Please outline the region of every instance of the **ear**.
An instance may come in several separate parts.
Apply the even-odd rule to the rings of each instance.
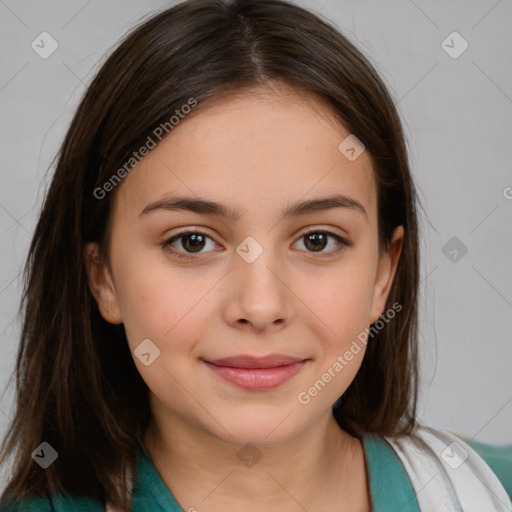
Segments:
[[[390,291],[396,271],[403,244],[404,232],[403,226],[397,226],[394,231],[391,240],[387,249],[380,255],[373,296],[372,306],[370,312],[370,323],[376,322],[384,312],[386,301]]]
[[[84,249],[84,253],[87,275],[90,289],[92,294],[97,302],[100,313],[105,320],[112,324],[118,324],[122,323],[122,319],[116,290],[109,270],[107,266],[101,259],[99,253],[99,247],[97,243],[87,243]]]

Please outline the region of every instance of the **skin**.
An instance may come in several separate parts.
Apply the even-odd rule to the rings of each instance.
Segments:
[[[124,324],[132,353],[143,340],[149,339],[160,349],[160,355],[147,367],[134,355],[135,364],[148,386],[152,418],[143,440],[159,473],[184,510],[232,511],[371,510],[362,442],[342,430],[332,416],[331,407],[355,377],[364,356],[364,347],[306,406],[297,401],[298,394],[309,389],[366,328],[383,314],[403,243],[403,226],[396,227],[390,247],[379,254],[377,223],[377,192],[369,155],[365,152],[351,163],[337,148],[350,133],[333,119],[331,112],[313,96],[276,85],[196,109],[144,158],[115,191],[107,263],[100,260],[96,243],[86,247],[89,282],[101,313],[107,322]],[[265,355],[279,352],[309,360],[299,373],[278,388],[270,390],[244,390],[220,379],[202,361],[241,354]],[[174,194],[204,197],[240,211],[236,220],[193,212],[159,209],[140,215],[146,206]],[[290,203],[331,196],[335,193],[344,194],[362,203],[367,215],[350,208],[336,208],[281,219],[281,211]],[[328,231],[351,240],[354,246],[341,248],[333,237],[317,252],[306,243],[305,231],[312,226],[317,233]],[[167,249],[161,245],[173,235],[195,227],[209,236],[196,254],[190,251],[189,238],[176,239]],[[248,236],[252,236],[264,250],[251,264],[242,259],[235,249]],[[254,466],[246,467],[236,455],[245,443],[254,443],[251,454],[262,456]],[[193,259],[178,259],[171,250],[180,251]]]

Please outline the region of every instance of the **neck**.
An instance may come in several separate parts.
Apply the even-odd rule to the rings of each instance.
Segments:
[[[319,510],[318,505],[327,501],[339,503],[339,510],[345,510],[341,503],[347,503],[347,510],[369,510],[369,507],[349,508],[350,503],[369,503],[364,455],[360,441],[342,430],[329,410],[313,424],[285,443],[269,447],[240,446],[231,444],[204,431],[195,430],[173,416],[171,423],[167,417],[164,428],[158,421],[152,420],[144,436],[144,443],[158,472],[184,510],[206,509],[210,511],[251,510],[285,511],[290,510]]]

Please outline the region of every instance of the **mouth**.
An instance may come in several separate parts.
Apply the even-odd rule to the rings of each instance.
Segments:
[[[277,388],[289,380],[301,370],[308,360],[280,354],[276,354],[263,357],[257,357],[244,355],[213,360],[203,360],[207,367],[219,377],[228,382],[242,388],[252,390],[265,390]]]

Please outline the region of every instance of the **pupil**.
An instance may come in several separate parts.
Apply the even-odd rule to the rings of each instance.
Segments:
[[[187,242],[192,242],[190,243],[184,243],[182,242],[183,247],[187,250],[191,249],[193,253],[195,248],[200,250],[202,248],[202,244],[204,244],[204,238],[202,235],[198,234],[190,234],[186,236],[184,240]],[[186,245],[190,245],[192,247],[186,247]]]
[[[308,243],[312,243],[312,246],[313,250],[319,250],[323,249],[325,246],[326,238],[325,234],[319,233],[314,233],[307,235],[306,244],[307,247]]]

